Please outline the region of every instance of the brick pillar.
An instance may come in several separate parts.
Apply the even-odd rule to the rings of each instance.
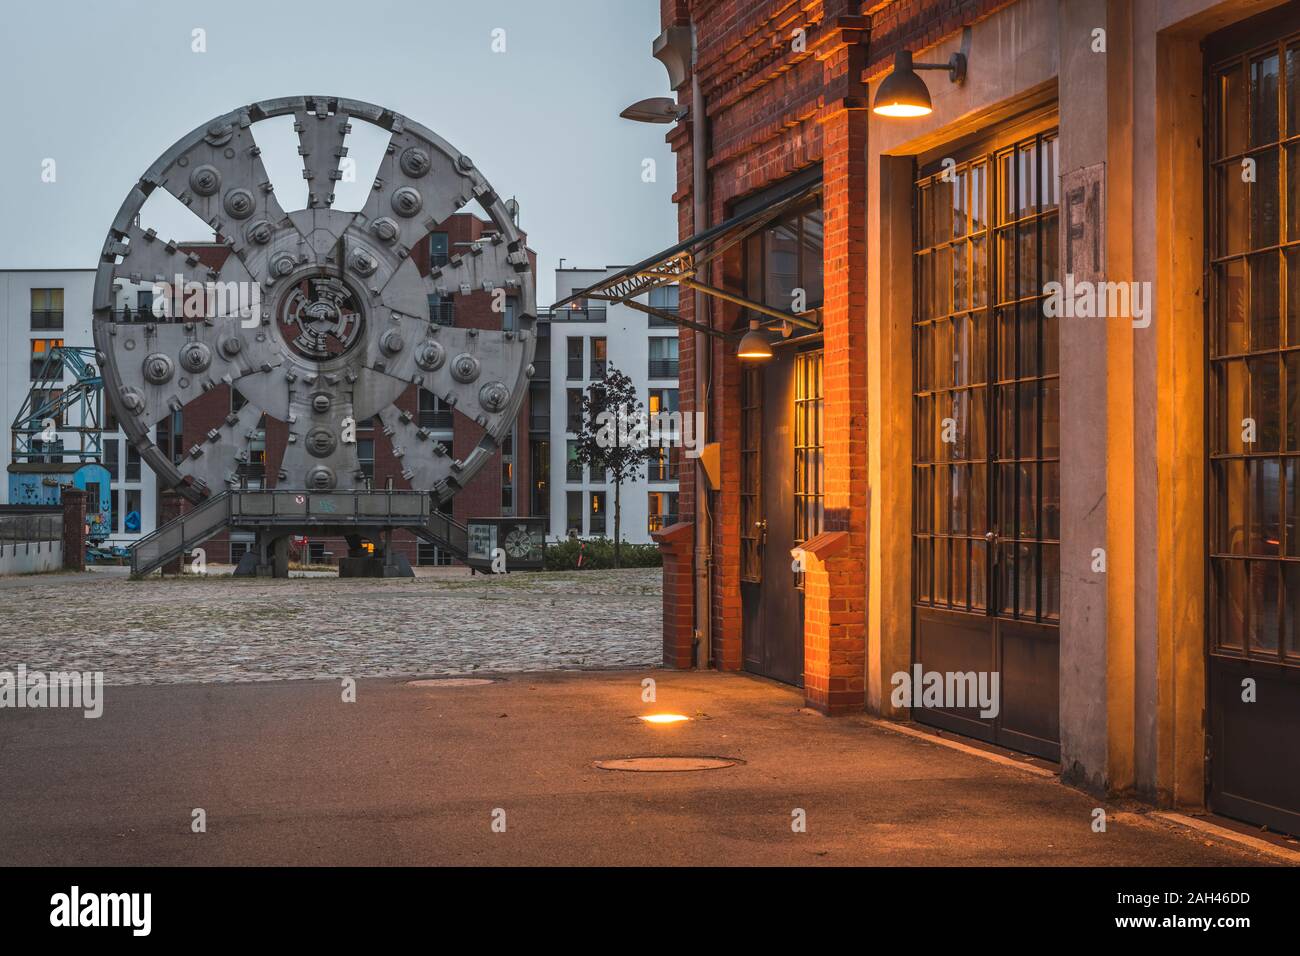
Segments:
[[[843,533],[843,538],[809,541],[805,623],[805,695],[808,705],[829,714],[865,709],[869,475],[866,299],[867,291],[867,113],[865,101],[849,99],[831,105],[819,118],[824,136],[823,185],[825,295],[822,316],[824,336],[824,481],[825,533]]]
[[[742,365],[735,355],[735,344],[729,340],[713,340],[713,399],[711,404],[713,435],[719,446],[719,490],[713,497],[712,528],[712,638],[714,666],[720,670],[739,671],[743,669],[743,612],[741,600],[740,543],[740,400]],[[724,311],[723,328],[729,324]]]
[[[159,501],[159,527],[178,517],[185,509],[186,500],[175,491],[161,491]],[[182,555],[164,564],[161,570],[161,574],[181,574],[184,556]]]
[[[805,699],[808,705],[830,716],[860,712],[864,709],[866,678],[865,626],[860,608],[842,596],[861,583],[863,561],[849,550],[850,536],[846,531],[824,532],[805,543],[801,549],[804,562],[804,609]]]
[[[72,486],[65,486],[61,491],[61,501],[63,509],[63,526],[62,535],[63,557],[63,567],[68,570],[85,571],[86,521],[88,492]]]
[[[679,522],[651,535],[659,546],[663,557],[663,663],[666,668],[689,669],[693,663],[693,613],[694,595],[693,572],[694,522]]]

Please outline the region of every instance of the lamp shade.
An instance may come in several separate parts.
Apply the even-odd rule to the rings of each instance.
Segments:
[[[918,117],[932,113],[933,106],[927,86],[913,68],[911,51],[900,51],[896,54],[894,70],[880,84],[873,103],[873,113],[892,117]]]
[[[741,339],[737,349],[737,357],[742,360],[755,361],[770,360],[773,356],[773,352],[767,337],[760,327],[757,321],[751,320],[749,329]]]

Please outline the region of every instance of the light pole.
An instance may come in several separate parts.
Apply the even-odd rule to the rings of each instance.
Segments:
[[[642,100],[625,109],[620,115],[633,121],[663,124],[677,122],[689,114],[691,121],[692,176],[692,233],[698,235],[708,228],[707,120],[703,94],[696,67],[697,47],[694,24],[687,26],[673,26],[664,30],[652,45],[653,56],[665,65],[672,90],[680,90],[690,75],[691,100],[689,111],[671,98],[661,97]],[[711,661],[711,520],[708,501],[709,483],[701,458],[696,458],[694,479],[694,639],[696,668],[707,668]],[[708,384],[711,378],[712,341],[697,338],[693,350],[694,378],[694,410],[704,418],[702,431],[707,443],[710,438],[711,415],[707,406]],[[694,322],[712,328],[711,310],[707,296],[696,288],[694,299]]]

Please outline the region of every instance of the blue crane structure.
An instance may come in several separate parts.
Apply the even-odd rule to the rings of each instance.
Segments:
[[[33,372],[31,387],[11,426],[8,503],[12,505],[50,506],[60,504],[63,487],[70,485],[89,492],[86,517],[88,542],[97,545],[108,537],[111,527],[111,477],[103,462],[103,378],[97,367],[94,348],[59,346],[49,349]],[[75,435],[73,448],[65,444],[64,435]],[[65,383],[65,370],[73,376],[73,382]]]

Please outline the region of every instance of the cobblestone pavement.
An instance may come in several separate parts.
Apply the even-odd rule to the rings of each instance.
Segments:
[[[46,575],[4,579],[0,592],[0,670],[103,670],[106,684],[252,681],[315,678],[642,667],[657,664],[661,654],[661,571],[656,568],[601,572],[556,572],[471,577],[465,569],[435,569],[414,579],[340,579],[333,577],[246,580],[212,576],[131,581],[117,569],[74,575]]]

